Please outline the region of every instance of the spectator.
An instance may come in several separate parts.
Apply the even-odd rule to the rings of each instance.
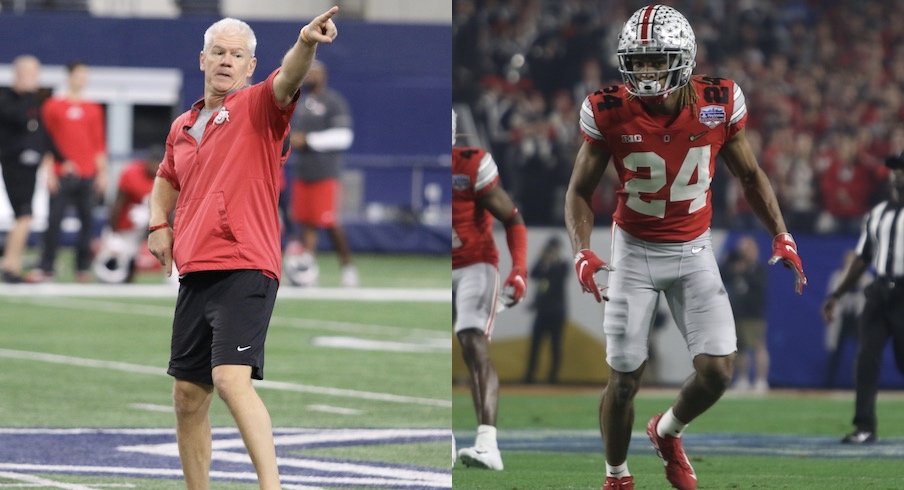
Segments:
[[[539,258],[530,270],[530,276],[536,292],[530,307],[535,313],[531,331],[531,339],[527,369],[524,380],[527,383],[534,383],[540,345],[544,338],[548,338],[551,356],[549,369],[546,380],[549,384],[557,383],[562,357],[562,339],[566,324],[566,291],[565,282],[570,266],[569,262],[562,257],[562,243],[558,236],[552,236],[544,246]]]
[[[751,236],[745,235],[740,238],[735,248],[721,267],[723,283],[728,294],[734,316],[738,340],[738,347],[734,378],[734,388],[742,391],[752,389],[758,393],[765,393],[768,389],[769,355],[766,342],[765,300],[766,276],[765,268],[759,259],[759,249],[755,241]],[[753,382],[751,383],[750,374],[751,364],[753,368]]]
[[[77,280],[81,282],[91,281],[89,269],[92,261],[91,246],[93,231],[93,210],[96,200],[104,194],[107,183],[107,161],[103,109],[99,104],[86,100],[84,94],[88,81],[89,69],[84,63],[76,61],[67,65],[67,88],[65,94],[51,99],[43,107],[43,115],[47,129],[60,155],[47,170],[47,184],[50,195],[48,226],[45,234],[39,269],[30,278],[36,282],[53,279],[55,272],[55,262],[60,243],[61,225],[68,206],[75,206],[80,224],[76,245],[75,269]]]
[[[165,155],[163,145],[156,145],[144,151],[140,158],[126,165],[120,174],[115,196],[109,212],[109,228],[104,232],[100,249],[95,257],[93,269],[98,279],[106,283],[132,282],[135,270],[135,259],[141,244],[145,240],[149,217],[148,201],[159,165]]]

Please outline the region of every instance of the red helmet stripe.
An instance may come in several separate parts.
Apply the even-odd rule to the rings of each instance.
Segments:
[[[640,33],[638,39],[642,45],[648,43],[652,36],[652,25],[656,10],[658,9],[658,5],[654,6],[650,6],[644,7],[644,11],[641,15],[641,21],[639,24]]]

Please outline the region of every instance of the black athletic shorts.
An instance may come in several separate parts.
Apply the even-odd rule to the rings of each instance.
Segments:
[[[168,374],[178,379],[213,385],[212,368],[219,365],[248,365],[252,367],[252,379],[263,379],[264,355],[264,344],[278,289],[278,282],[257,270],[233,270],[229,271],[210,271],[190,273],[181,278],[174,320]]]
[[[38,166],[24,165],[18,161],[19,155],[11,155],[2,160],[2,174],[5,187],[12,209],[16,218],[32,215],[32,201],[34,194],[36,182],[36,175]]]

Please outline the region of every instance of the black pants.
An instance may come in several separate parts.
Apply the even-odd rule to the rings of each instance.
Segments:
[[[551,384],[557,383],[559,370],[561,365],[562,339],[565,323],[565,311],[538,311],[533,323],[527,371],[525,377],[525,382],[532,383],[534,380],[540,345],[544,337],[549,337],[550,344],[551,360],[550,368],[547,377],[547,382]]]
[[[55,262],[59,246],[62,220],[69,205],[75,206],[81,226],[78,235],[76,246],[76,271],[80,272],[89,270],[92,259],[90,247],[92,236],[93,223],[92,216],[94,201],[94,178],[85,179],[76,177],[60,177],[58,193],[50,195],[49,207],[48,226],[45,233],[40,267],[46,274],[53,274]]]
[[[904,284],[900,283],[894,284],[878,279],[865,290],[866,301],[861,318],[859,338],[859,347],[856,360],[856,400],[853,424],[860,430],[875,432],[877,427],[876,412],[876,402],[882,353],[888,339],[892,339],[896,363],[900,371],[904,374]]]

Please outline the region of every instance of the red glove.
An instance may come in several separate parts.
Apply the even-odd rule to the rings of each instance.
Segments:
[[[609,271],[613,270],[606,262],[596,256],[592,250],[588,249],[581,249],[575,256],[575,269],[580,283],[584,292],[589,292],[593,294],[597,302],[608,301],[609,297],[601,293],[607,288],[605,287],[601,288],[597,285],[594,274],[601,270]]]
[[[503,291],[504,304],[506,308],[512,307],[519,303],[523,298],[526,290],[526,273],[524,269],[514,266],[504,284]]]
[[[802,294],[803,288],[807,283],[807,279],[804,273],[801,260],[798,254],[796,244],[790,233],[780,233],[774,237],[772,244],[772,255],[767,264],[773,265],[781,260],[784,266],[792,270],[795,275],[795,290],[798,294]]]

